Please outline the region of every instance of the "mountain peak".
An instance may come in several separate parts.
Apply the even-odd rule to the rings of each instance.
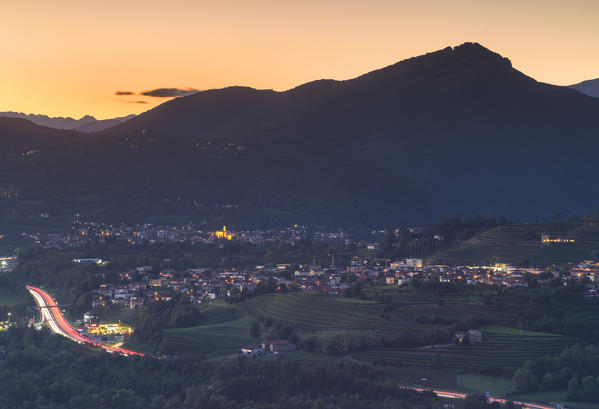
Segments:
[[[472,58],[483,59],[495,59],[504,63],[506,63],[511,67],[512,65],[510,60],[476,42],[466,42],[462,44],[452,48],[453,53],[459,56]]]

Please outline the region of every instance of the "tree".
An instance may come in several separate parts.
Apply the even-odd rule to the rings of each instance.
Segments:
[[[573,399],[575,400],[579,398],[580,393],[581,389],[581,385],[580,384],[576,378],[572,378],[568,383],[568,397],[569,399]]]
[[[135,392],[130,389],[118,389],[112,398],[113,406],[115,408],[120,408],[127,409],[132,408],[134,404],[136,399]]]
[[[534,391],[537,389],[538,381],[537,377],[528,369],[524,368],[520,368],[514,373],[513,379],[514,387],[517,392],[525,392]]]
[[[258,338],[260,335],[260,326],[258,322],[256,321],[254,321],[250,326],[249,332],[251,337],[254,338]]]
[[[476,394],[470,394],[465,397],[463,408],[466,409],[482,409],[488,407],[488,401],[486,396],[482,394],[474,393]]]
[[[315,352],[318,346],[318,340],[319,339],[314,336],[311,337],[303,340],[302,341],[300,345],[301,349],[302,349],[308,352]]]
[[[599,402],[599,377],[587,376],[582,379],[581,385],[582,387],[581,395],[583,400],[590,402]]]

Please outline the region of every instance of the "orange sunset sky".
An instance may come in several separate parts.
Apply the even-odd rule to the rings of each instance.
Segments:
[[[284,90],[308,81],[323,78],[347,79],[416,55],[469,41],[475,41],[511,59],[514,67],[541,81],[564,85],[599,77],[599,0],[544,1],[540,0],[370,1],[287,1],[283,0],[217,1],[170,0],[166,1],[0,0],[0,46],[2,61],[0,65],[0,110],[77,117],[88,114],[103,118],[143,112],[168,99],[139,95],[143,91],[166,87],[204,89],[238,85]],[[131,95],[114,95],[117,90],[135,93]]]

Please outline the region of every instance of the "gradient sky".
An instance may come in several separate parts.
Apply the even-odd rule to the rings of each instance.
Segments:
[[[541,81],[562,85],[599,77],[599,0],[517,0],[392,1],[314,0],[292,1],[274,0],[230,1],[171,0],[165,1],[89,0],[3,0],[0,12],[0,110],[78,117],[88,114],[103,118],[142,112],[168,99],[136,95],[116,96],[116,90],[139,92],[165,87],[205,89],[236,85],[284,90],[308,81],[323,78],[347,79],[405,58],[474,40],[511,59],[514,67]]]

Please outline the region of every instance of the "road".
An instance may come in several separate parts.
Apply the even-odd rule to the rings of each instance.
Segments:
[[[421,392],[430,391],[434,393],[439,397],[446,398],[455,398],[462,399],[466,398],[467,394],[441,390],[420,388],[407,386],[401,386],[402,388],[414,390]],[[523,402],[515,400],[513,402],[518,405],[522,405],[524,409],[555,409],[555,406],[545,404],[530,402]],[[489,398],[489,402],[495,402],[504,403],[508,400],[497,398]]]
[[[56,302],[47,292],[39,288],[31,286],[26,286],[37,304],[44,319],[48,324],[52,331],[81,344],[89,344],[106,350],[107,352],[116,353],[126,356],[139,356],[143,358],[144,354],[134,351],[118,347],[114,347],[94,340],[81,334],[70,325],[66,320]]]

